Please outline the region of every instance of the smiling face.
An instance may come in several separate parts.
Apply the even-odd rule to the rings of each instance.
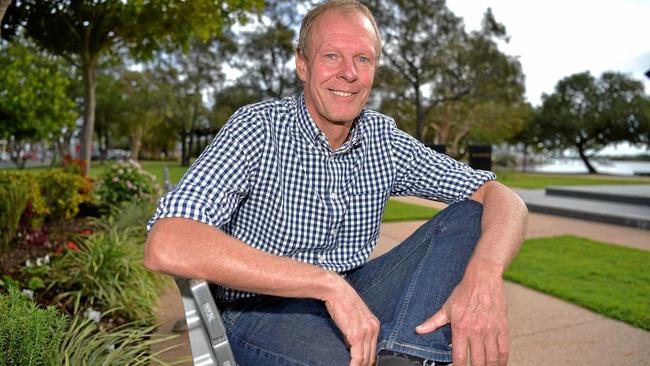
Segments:
[[[318,16],[313,25],[308,42],[307,57],[303,58],[298,51],[296,57],[296,67],[299,76],[304,83],[304,95],[307,109],[317,125],[322,129],[327,129],[327,124],[334,124],[351,126],[352,121],[358,116],[365,105],[370,93],[374,78],[378,50],[375,48],[378,43],[372,24],[365,15],[357,11],[330,10]]]

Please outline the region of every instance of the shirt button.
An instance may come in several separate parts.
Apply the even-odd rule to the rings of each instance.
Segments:
[[[332,228],[331,231],[331,235],[334,236],[336,235],[337,231],[337,229],[336,228]]]
[[[336,191],[334,191],[331,193],[331,197],[334,199],[338,198],[338,195]]]
[[[320,254],[319,256],[318,254],[318,261],[321,263],[325,262],[325,260],[326,258],[324,254]]]

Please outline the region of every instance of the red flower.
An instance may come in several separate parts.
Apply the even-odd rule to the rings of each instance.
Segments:
[[[79,251],[79,247],[73,242],[72,241],[68,241],[66,244],[66,248],[70,250],[77,251]]]
[[[93,232],[93,231],[89,229],[85,229],[81,231],[80,230],[79,235],[82,235],[87,236],[92,234]]]
[[[55,255],[56,254],[60,254],[63,253],[64,249],[61,245],[57,245],[54,250]]]

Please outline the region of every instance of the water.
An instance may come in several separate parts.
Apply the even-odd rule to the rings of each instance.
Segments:
[[[590,160],[590,162],[599,173],[617,175],[632,176],[636,172],[641,172],[650,173],[650,162],[646,161],[606,161]],[[527,167],[527,171],[550,173],[589,173],[582,160],[578,159],[552,159],[545,163],[534,166]]]

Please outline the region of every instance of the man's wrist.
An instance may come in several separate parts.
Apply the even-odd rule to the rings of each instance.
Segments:
[[[504,273],[506,269],[506,265],[495,261],[478,257],[473,257],[470,261],[467,267],[466,271],[466,275],[473,275],[473,274],[484,277],[485,276],[502,278]]]
[[[317,293],[313,297],[320,300],[324,302],[328,302],[336,298],[340,292],[341,288],[347,284],[344,278],[337,273],[332,271],[327,270],[323,270],[322,276],[319,276]]]

